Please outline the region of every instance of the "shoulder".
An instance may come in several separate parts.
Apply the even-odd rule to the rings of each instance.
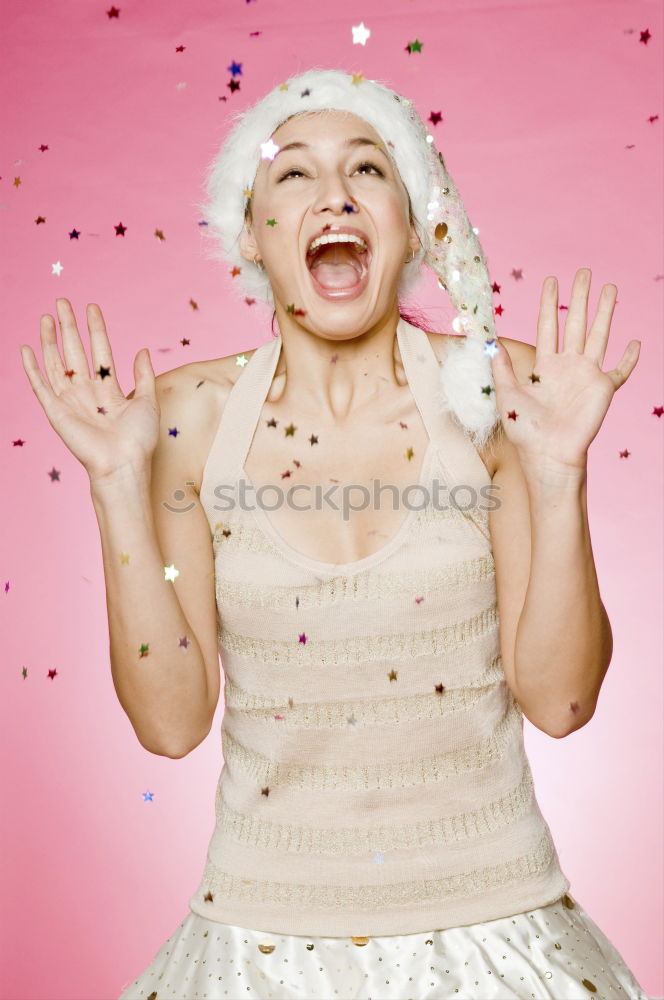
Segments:
[[[160,408],[161,441],[171,436],[174,427],[182,436],[182,440],[187,442],[187,448],[183,450],[183,460],[187,467],[182,471],[200,487],[203,469],[230,391],[246,366],[237,362],[239,358],[249,360],[256,349],[252,349],[220,358],[190,362],[158,374],[155,379],[157,398]]]
[[[535,355],[535,347],[528,343],[500,336],[500,344],[505,347],[508,353],[517,378],[520,382],[524,382],[533,370]],[[455,335],[441,334],[427,331],[427,335],[439,363],[443,363],[445,352],[450,342],[459,337]],[[525,374],[525,378],[520,377]]]

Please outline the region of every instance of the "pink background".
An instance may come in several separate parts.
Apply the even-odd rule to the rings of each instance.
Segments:
[[[205,166],[225,135],[231,113],[245,108],[287,77],[315,65],[362,73],[412,97],[423,119],[440,110],[444,120],[431,128],[482,242],[503,313],[495,318],[499,335],[534,343],[542,280],[557,274],[564,306],[577,267],[592,268],[591,317],[604,283],[616,283],[619,293],[604,371],[616,365],[631,338],[642,339],[641,358],[629,382],[618,392],[589,454],[589,501],[593,546],[602,595],[615,633],[613,658],[592,723],[565,740],[553,741],[526,722],[526,742],[542,807],[574,893],[616,946],[650,995],[662,995],[662,629],[662,431],[662,346],[664,277],[662,255],[662,9],[658,2],[481,2],[254,0],[119,3],[120,18],[108,18],[109,3],[32,1],[4,7],[0,184],[2,231],[2,531],[1,582],[3,749],[3,998],[115,999],[182,920],[201,873],[214,821],[214,787],[222,761],[219,737],[222,701],[211,734],[198,751],[177,762],[143,750],[116,698],[111,679],[101,547],[85,471],[51,428],[23,371],[18,345],[30,342],[42,364],[38,321],[60,295],[73,302],[86,348],[85,305],[95,300],[104,311],[123,390],[133,389],[133,356],[147,345],[157,373],[196,360],[232,354],[270,339],[271,309],[244,304],[227,269],[204,259],[197,212]],[[438,331],[452,332],[453,308],[431,273],[414,298]],[[353,44],[351,26],[362,22],[372,31],[366,45]],[[239,90],[228,88],[232,60],[242,64]],[[417,37],[423,51],[404,51]]]

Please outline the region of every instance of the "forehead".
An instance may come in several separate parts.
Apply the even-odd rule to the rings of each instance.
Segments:
[[[315,112],[303,112],[292,116],[275,129],[272,135],[273,141],[279,145],[284,145],[290,141],[298,140],[310,143],[334,145],[350,136],[361,135],[371,139],[378,144],[382,139],[372,126],[361,117],[351,112],[335,110],[324,110]]]

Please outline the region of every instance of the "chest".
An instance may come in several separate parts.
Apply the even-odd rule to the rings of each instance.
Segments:
[[[412,399],[401,403],[381,420],[360,420],[350,426],[326,425],[312,415],[292,414],[276,404],[265,403],[244,462],[243,472],[251,503],[261,508],[258,513],[291,549],[314,560],[331,563],[351,563],[373,555],[396,536],[414,508],[422,507],[423,495],[420,485],[424,464],[430,460],[432,447],[422,419]]]

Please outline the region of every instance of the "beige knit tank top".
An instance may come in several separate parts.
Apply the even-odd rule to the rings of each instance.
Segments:
[[[470,439],[449,413],[435,412],[439,364],[425,332],[401,319],[396,330],[405,374],[429,436],[418,493],[409,492],[410,508],[397,534],[379,550],[350,564],[323,563],[297,552],[276,533],[265,510],[229,502],[230,490],[244,475],[243,466],[280,357],[281,336],[257,349],[230,391],[205,468],[199,495],[209,521],[214,547],[219,649],[223,668],[225,708],[221,726],[222,765],[215,800],[216,821],[199,887],[188,903],[192,911],[212,920],[268,932],[330,936],[406,934],[482,922],[550,904],[569,890],[548,826],[538,806],[523,741],[523,715],[504,679],[501,663],[494,565],[488,524],[491,478]]]

